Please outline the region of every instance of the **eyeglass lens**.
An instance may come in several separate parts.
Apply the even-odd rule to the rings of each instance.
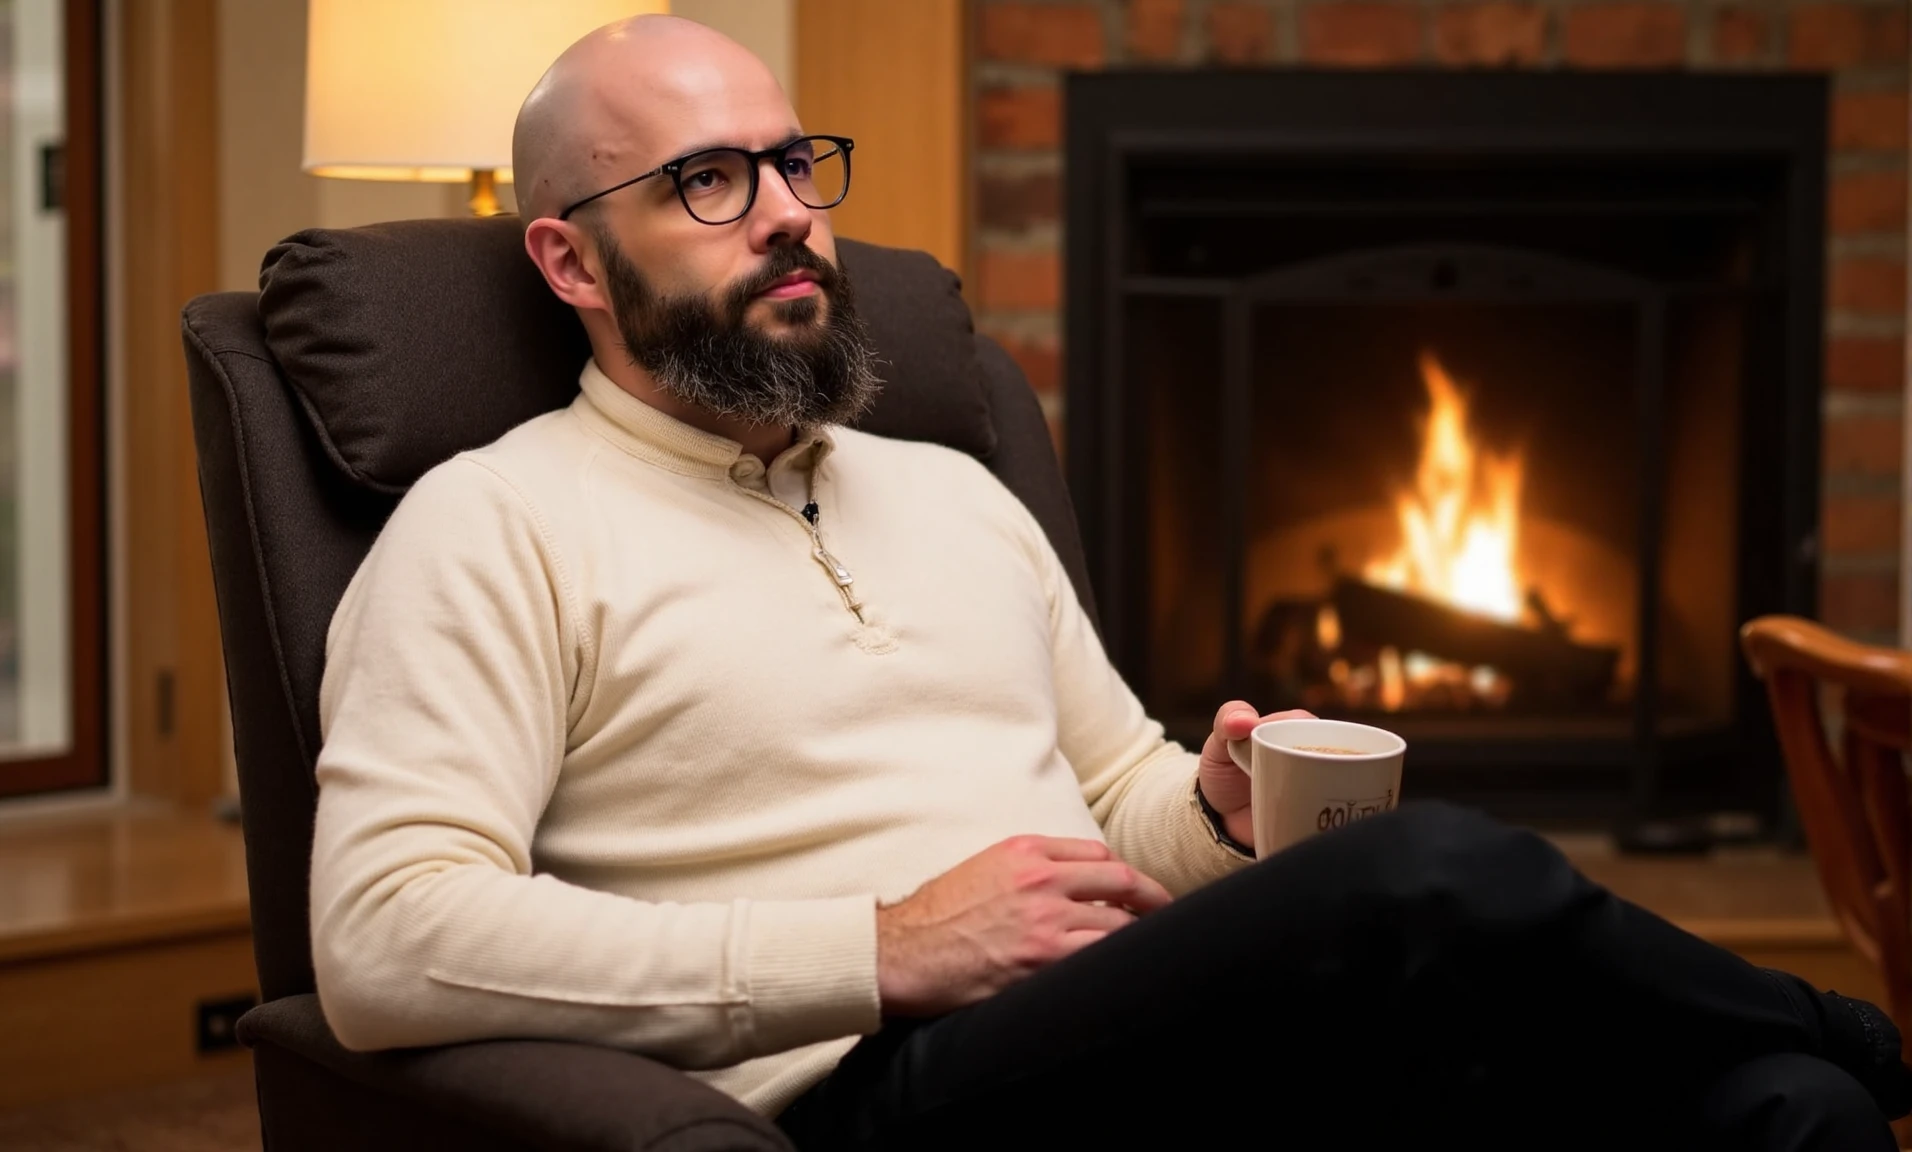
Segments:
[[[677,175],[685,205],[698,220],[713,224],[730,222],[748,211],[752,185],[751,158],[741,150],[719,149],[686,157]],[[843,198],[848,178],[848,166],[842,150],[828,140],[805,139],[793,143],[784,154],[780,170],[796,198],[809,208],[831,208]]]

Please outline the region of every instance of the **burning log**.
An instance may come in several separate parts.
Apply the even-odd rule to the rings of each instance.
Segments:
[[[1466,388],[1427,349],[1419,361],[1428,396],[1419,459],[1411,481],[1394,499],[1400,539],[1391,554],[1373,555],[1356,573],[1340,569],[1332,550],[1324,546],[1322,558],[1328,589],[1325,597],[1284,599],[1267,606],[1255,637],[1260,674],[1271,677],[1278,698],[1386,710],[1470,711],[1478,708],[1599,707],[1614,697],[1623,650],[1575,642],[1572,621],[1557,614],[1520,566],[1525,465],[1520,450],[1489,451],[1472,428]]]
[[[1545,699],[1585,702],[1605,699],[1612,687],[1621,653],[1618,648],[1582,645],[1569,640],[1561,628],[1534,629],[1497,621],[1422,597],[1343,577],[1335,581],[1329,600],[1335,611],[1344,642],[1365,647],[1390,647],[1468,666],[1490,666],[1511,683],[1514,697],[1524,702]]]

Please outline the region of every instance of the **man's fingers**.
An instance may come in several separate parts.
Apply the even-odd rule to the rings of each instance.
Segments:
[[[1025,841],[1049,859],[1064,862],[1099,862],[1113,859],[1113,852],[1105,843],[1088,839],[1031,835],[1016,838]]]
[[[1235,700],[1222,705],[1215,717],[1214,731],[1225,739],[1240,739],[1245,737],[1260,720],[1259,710],[1252,704],[1239,700]]]
[[[1313,714],[1304,710],[1288,710],[1262,715],[1250,703],[1234,701],[1224,705],[1217,713],[1213,732],[1203,745],[1203,757],[1218,764],[1230,763],[1226,745],[1227,741],[1245,739],[1261,723],[1278,720],[1301,719],[1314,719]]]
[[[1139,913],[1151,912],[1172,902],[1172,897],[1161,884],[1119,860],[1100,863],[1084,863],[1072,865],[1061,872],[1059,887],[1063,894],[1079,902],[1102,901],[1131,909]]]
[[[1278,720],[1315,718],[1311,712],[1297,709],[1284,710],[1264,715],[1250,703],[1237,700],[1223,705],[1216,714],[1214,730],[1226,739],[1243,739],[1257,724]]]
[[[1090,929],[1081,929],[1065,933],[1062,940],[1061,953],[1055,959],[1061,959],[1092,945],[1107,937],[1112,930]]]
[[[1133,923],[1136,918],[1135,914],[1123,908],[1100,904],[1077,904],[1067,931],[1091,930],[1105,933],[1114,931]]]

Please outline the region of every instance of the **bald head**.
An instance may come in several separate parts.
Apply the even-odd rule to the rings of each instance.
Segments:
[[[520,214],[526,222],[557,214],[567,205],[701,146],[724,144],[764,147],[767,142],[734,138],[750,124],[777,123],[779,133],[795,127],[795,115],[773,74],[752,52],[705,25],[673,16],[647,15],[619,21],[591,32],[560,55],[532,90],[519,111],[513,134],[514,183]]]

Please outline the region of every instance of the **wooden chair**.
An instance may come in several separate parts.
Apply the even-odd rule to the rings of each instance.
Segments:
[[[1796,806],[1816,868],[1832,908],[1852,946],[1880,971],[1892,1018],[1904,1036],[1912,1038],[1912,891],[1907,882],[1912,865],[1912,802],[1908,798],[1905,754],[1912,745],[1912,653],[1858,644],[1807,620],[1773,615],[1749,622],[1741,631],[1742,647],[1755,672],[1766,684]],[[1821,704],[1835,702],[1839,725],[1836,754]],[[1903,1122],[1895,1127],[1902,1145],[1912,1133]]]

